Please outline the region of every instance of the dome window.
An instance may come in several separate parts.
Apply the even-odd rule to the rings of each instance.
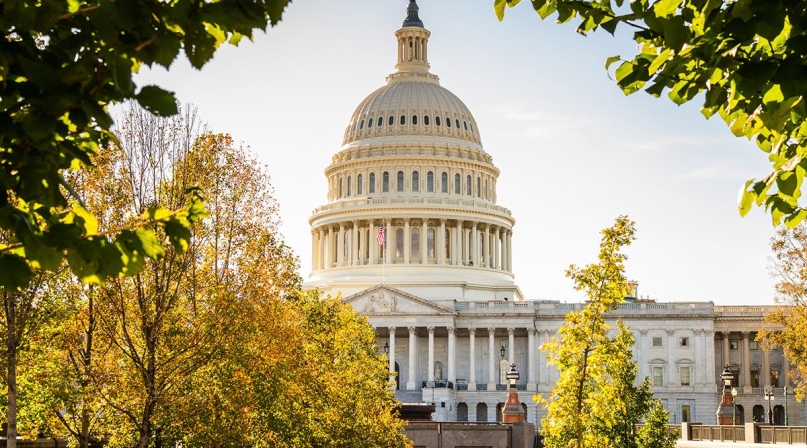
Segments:
[[[476,182],[476,195],[477,197],[481,197],[481,181],[480,177],[477,177]]]
[[[343,181],[340,177],[338,185],[338,198],[340,198],[342,197],[343,187]]]
[[[369,179],[368,192],[371,193],[375,193],[375,187],[376,177],[374,172],[369,174]]]
[[[389,192],[389,183],[390,185],[389,172],[384,171],[382,178],[382,192],[386,193]]]
[[[468,130],[468,126],[466,121],[463,121],[463,125],[465,130],[467,131]]]
[[[412,191],[414,192],[418,192],[419,190],[419,172],[417,171],[413,171],[412,174]]]
[[[437,127],[441,126],[441,120],[439,116],[436,116],[435,119],[435,123]]]
[[[434,192],[434,174],[432,171],[428,171],[427,174],[427,192],[431,192],[430,193]]]
[[[364,120],[361,120],[359,128],[360,130],[363,129],[364,124]]]
[[[450,118],[447,117],[445,121],[446,121],[446,126],[450,128],[451,126],[451,122]]]
[[[369,119],[368,120],[368,129],[371,128],[372,128],[374,120],[371,118]]]
[[[434,258],[435,256],[434,250],[435,244],[435,228],[428,228],[427,233],[427,250],[426,254],[428,258]]]
[[[381,127],[383,124],[383,117],[379,116],[377,120],[377,127]]]
[[[348,176],[347,181],[347,195],[348,197],[352,195],[352,177],[350,176]]]
[[[461,184],[460,175],[458,172],[454,177],[454,193],[457,194],[461,194],[460,190],[461,188]]]
[[[465,194],[471,196],[472,194],[472,182],[471,175],[467,175],[466,178],[466,189]]]
[[[418,121],[417,118],[418,118],[417,115],[413,115],[412,118],[412,123],[413,125],[417,125],[418,124],[417,121]]]
[[[358,195],[362,195],[363,193],[363,176],[362,174],[358,174],[357,179],[357,193]]]
[[[429,121],[429,117],[430,116],[426,115],[424,117],[424,125],[428,126],[430,124]]]
[[[404,240],[403,228],[398,227],[395,231],[395,249],[396,247],[395,256],[397,258],[403,258]]]
[[[392,126],[394,123],[394,118],[391,114],[388,119],[388,126]]]
[[[473,132],[473,128],[472,123],[469,125],[470,127],[471,132]]]
[[[457,119],[455,119],[456,128],[459,129],[460,127],[459,120]]]
[[[405,125],[405,115],[401,115],[400,118],[400,125]]]
[[[410,247],[411,251],[410,256],[414,258],[420,258],[420,231],[416,226],[410,230],[411,239],[410,237]]]
[[[442,193],[448,193],[448,176],[446,172],[441,173],[441,189]]]
[[[397,174],[397,192],[403,192],[404,190],[404,172],[402,171],[398,171]]]

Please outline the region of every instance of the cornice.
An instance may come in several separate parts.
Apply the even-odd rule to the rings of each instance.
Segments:
[[[414,165],[423,165],[428,166],[432,165],[436,167],[473,169],[479,171],[485,172],[496,178],[500,175],[500,170],[489,162],[464,159],[454,159],[441,156],[426,156],[418,155],[414,157],[402,156],[383,157],[362,159],[354,159],[332,163],[324,170],[324,174],[328,177],[351,170],[373,168],[382,168],[386,166],[403,166],[410,167]]]
[[[467,213],[482,217],[493,217],[501,219],[509,223],[510,228],[515,226],[515,219],[510,215],[488,211],[482,211],[474,209],[452,208],[436,205],[430,208],[423,207],[424,204],[417,205],[413,203],[411,208],[405,208],[398,205],[388,208],[384,206],[369,206],[365,208],[354,208],[349,210],[341,209],[323,211],[312,215],[309,219],[309,225],[313,227],[315,223],[319,220],[342,217],[371,212],[376,214],[375,218],[366,218],[336,219],[335,222],[321,223],[318,225],[323,225],[332,224],[336,222],[373,219],[384,219],[389,215],[400,213],[404,213],[409,214],[414,211],[421,211],[422,215],[404,216],[396,216],[391,219],[399,219],[409,217],[421,218],[423,214],[439,211],[441,216],[433,219],[461,220],[468,221]],[[449,213],[458,213],[457,217],[448,216]],[[382,211],[386,216],[377,216]],[[458,216],[462,213],[467,214],[464,216]],[[498,224],[492,222],[489,224]]]

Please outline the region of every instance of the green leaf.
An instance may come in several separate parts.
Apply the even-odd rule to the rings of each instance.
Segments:
[[[784,96],[782,92],[780,84],[774,84],[765,94],[763,97],[763,102],[767,107],[771,103],[779,103],[784,100]]]
[[[614,63],[621,60],[621,56],[617,55],[616,56],[612,56],[607,58],[605,63],[605,67],[606,73],[607,74],[610,79],[611,77],[609,71],[609,67]]]
[[[494,3],[494,10],[499,21],[502,21],[504,18],[506,3],[507,5],[507,0],[495,0]]]
[[[673,15],[683,0],[657,0],[652,7],[657,17],[664,17],[668,16]]]
[[[15,254],[5,253],[0,253],[0,286],[10,291],[17,291],[25,288],[28,284],[32,276],[31,268],[23,257]]]
[[[756,193],[753,189],[749,189],[750,185],[756,181],[752,179],[745,182],[743,186],[740,191],[739,204],[739,212],[741,216],[745,216],[750,210],[753,204],[756,197]]]
[[[149,85],[142,88],[136,97],[139,104],[154,114],[160,116],[170,116],[178,113],[177,101],[172,92],[168,92],[157,86],[153,85]]]
[[[648,74],[651,75],[655,74],[669,59],[672,53],[672,49],[666,48],[655,58],[648,68]]]
[[[783,172],[776,178],[776,182],[779,193],[789,197],[793,197],[798,190],[799,183],[797,174],[793,172]]]

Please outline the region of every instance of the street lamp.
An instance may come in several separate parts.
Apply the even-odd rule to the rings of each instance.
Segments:
[[[789,426],[788,411],[788,401],[787,396],[788,390],[787,386],[784,386],[784,390],[785,410],[785,426]]]
[[[775,400],[774,395],[772,388],[766,390],[764,395],[764,399],[769,402],[768,403],[768,421],[769,425],[773,425],[773,415],[771,407],[771,402]]]
[[[390,347],[388,342],[385,342],[385,344],[383,348],[385,354],[389,354]]]
[[[502,339],[500,343],[501,348],[500,349],[500,354],[502,359],[504,359],[506,354],[506,349],[508,344],[507,340],[503,339]]]
[[[730,369],[728,364],[725,364],[724,369],[720,376],[720,378],[723,382],[722,398],[720,403],[716,412],[717,422],[718,425],[728,425],[730,420],[729,419],[728,406],[732,404],[731,384],[734,377]],[[731,422],[732,425],[735,422]]]
[[[733,411],[733,421],[732,425],[736,425],[736,397],[738,393],[737,389],[736,388],[732,388],[731,393],[732,397]]]

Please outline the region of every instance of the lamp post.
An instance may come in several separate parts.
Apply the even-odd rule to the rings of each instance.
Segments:
[[[788,387],[784,385],[784,391],[785,411],[785,426],[789,426],[788,409],[788,397],[787,399]]]
[[[510,369],[506,374],[506,378],[509,384],[509,388],[508,397],[503,410],[503,418],[502,419],[503,423],[515,423],[524,422],[524,412],[517,394],[517,387],[516,383],[520,377],[514,363],[510,365]]]
[[[736,425],[737,424],[736,419],[736,397],[738,393],[737,389],[736,388],[732,388],[731,393],[732,397],[733,411],[733,420],[732,425]]]
[[[500,352],[501,358],[504,359],[506,354],[506,350],[508,345],[508,343],[506,339],[502,339],[500,342],[500,347],[501,345]]]
[[[768,421],[769,425],[773,425],[773,415],[771,407],[771,402],[774,401],[774,395],[771,387],[765,391],[764,398],[768,403]]]
[[[388,355],[389,353],[389,348],[390,350],[389,343],[387,342],[385,342],[385,344],[383,348],[385,355]]]
[[[735,424],[731,420],[730,415],[728,412],[728,406],[732,405],[733,401],[731,393],[731,383],[733,379],[733,375],[730,370],[728,364],[725,364],[723,372],[721,374],[720,378],[723,382],[723,395],[721,403],[720,403],[716,412],[717,420],[717,425],[722,425]]]

